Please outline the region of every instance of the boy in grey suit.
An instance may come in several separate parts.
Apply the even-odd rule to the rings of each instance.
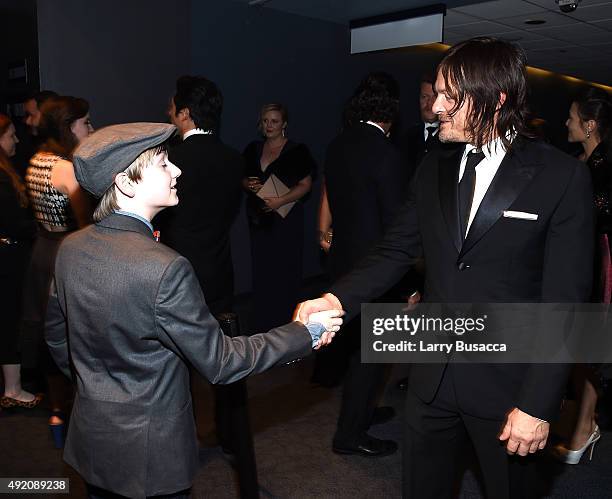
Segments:
[[[46,338],[55,361],[67,376],[74,375],[77,390],[64,455],[65,461],[78,471],[90,487],[90,497],[103,497],[112,493],[134,498],[158,496],[182,497],[190,487],[198,465],[197,442],[189,385],[189,363],[213,383],[230,383],[252,373],[258,373],[278,363],[289,362],[329,342],[341,323],[341,311],[315,317],[305,326],[297,321],[251,337],[226,338],[207,308],[199,283],[188,260],[169,248],[155,242],[150,221],[161,209],[178,203],[176,180],[181,171],[168,161],[163,145],[175,131],[174,125],[141,123],[111,126],[98,131],[80,145],[74,156],[75,173],[80,185],[101,200],[93,216],[96,223],[67,237],[59,249],[48,311]]]

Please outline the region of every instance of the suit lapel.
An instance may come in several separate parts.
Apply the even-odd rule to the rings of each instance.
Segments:
[[[464,147],[459,147],[451,154],[445,155],[441,154],[439,161],[439,190],[441,206],[442,211],[449,233],[458,252],[461,250],[462,239],[460,229],[457,205],[457,186],[460,162],[464,151]]]
[[[511,153],[506,154],[481,203],[460,252],[460,258],[471,249],[502,216],[504,211],[508,209],[537,174],[543,165],[528,155],[525,143],[519,143]]]

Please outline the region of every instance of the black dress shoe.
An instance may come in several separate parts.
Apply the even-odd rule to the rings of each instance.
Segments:
[[[392,440],[384,440],[373,437],[366,434],[361,440],[351,445],[338,444],[334,442],[332,449],[334,453],[345,455],[360,455],[368,457],[383,457],[395,453],[399,447],[396,442]]]
[[[408,388],[408,377],[403,378],[399,379],[396,385],[396,388],[402,391],[406,391]]]
[[[387,422],[394,418],[396,413],[394,408],[389,406],[383,406],[375,408],[373,414],[371,422],[371,426],[376,425],[382,424]]]

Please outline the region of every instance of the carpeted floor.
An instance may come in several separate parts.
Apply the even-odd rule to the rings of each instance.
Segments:
[[[250,411],[254,434],[262,498],[399,498],[401,487],[400,454],[378,459],[334,455],[330,448],[339,401],[340,390],[315,387],[308,383],[313,360],[307,359],[299,363],[277,368],[249,380]],[[61,459],[61,451],[53,449],[50,435],[46,425],[47,412],[42,407],[28,411],[5,411],[0,414],[0,477],[70,477],[70,497],[85,497],[83,482]],[[562,499],[600,499],[612,497],[612,433],[605,433],[595,450],[593,461],[575,466],[565,466],[546,461],[540,476],[543,484],[552,484],[547,497]],[[211,406],[211,390],[204,381],[196,380],[194,387],[198,428],[201,444],[200,459],[201,465],[194,483],[192,498],[238,498],[238,490],[231,464],[214,441]],[[403,367],[397,366],[392,370],[382,403],[394,406],[398,412],[396,419],[386,424],[372,428],[371,433],[375,436],[400,440],[402,435],[403,395],[394,388],[395,381],[403,374]],[[469,469],[463,477],[460,499],[476,499],[482,497],[475,475]],[[466,462],[471,459],[466,452]]]
[[[276,368],[248,380],[249,408],[253,430],[261,498],[288,499],[322,499],[399,498],[401,494],[401,457],[399,453],[383,458],[371,458],[336,455],[330,451],[340,400],[340,390],[317,387],[309,383],[313,357],[297,363]],[[86,498],[84,483],[69,466],[63,463],[60,450],[54,449],[47,423],[48,412],[43,404],[37,409],[0,412],[0,477],[70,477],[70,495],[46,495],[60,499],[67,497]],[[593,460],[574,466],[562,465],[547,459],[542,460],[540,484],[549,499],[597,499],[612,498],[612,432],[606,432],[596,447]],[[192,491],[192,499],[231,499],[239,497],[237,482],[231,463],[215,442],[212,409],[212,392],[207,383],[195,378],[193,385],[196,416],[200,441],[200,465]],[[402,439],[402,421],[405,410],[403,393],[394,388],[396,381],[407,373],[406,366],[397,365],[390,369],[387,386],[381,398],[381,404],[394,406],[398,415],[391,422],[371,428],[370,434],[380,438]],[[469,451],[465,453],[464,464],[467,470],[464,474],[458,499],[479,499],[483,497],[473,469],[473,458]],[[237,305],[244,331],[248,331],[248,300],[239,300]],[[319,279],[305,285],[304,297],[317,296],[324,285]]]

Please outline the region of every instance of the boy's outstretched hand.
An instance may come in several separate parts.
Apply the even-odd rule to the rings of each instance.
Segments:
[[[339,301],[333,294],[327,293],[320,298],[300,303],[296,308],[294,315],[294,320],[298,320],[304,324],[311,322],[316,322],[324,325],[326,329],[314,347],[316,349],[330,344],[335,334],[339,329],[342,323],[341,317],[345,314]]]

